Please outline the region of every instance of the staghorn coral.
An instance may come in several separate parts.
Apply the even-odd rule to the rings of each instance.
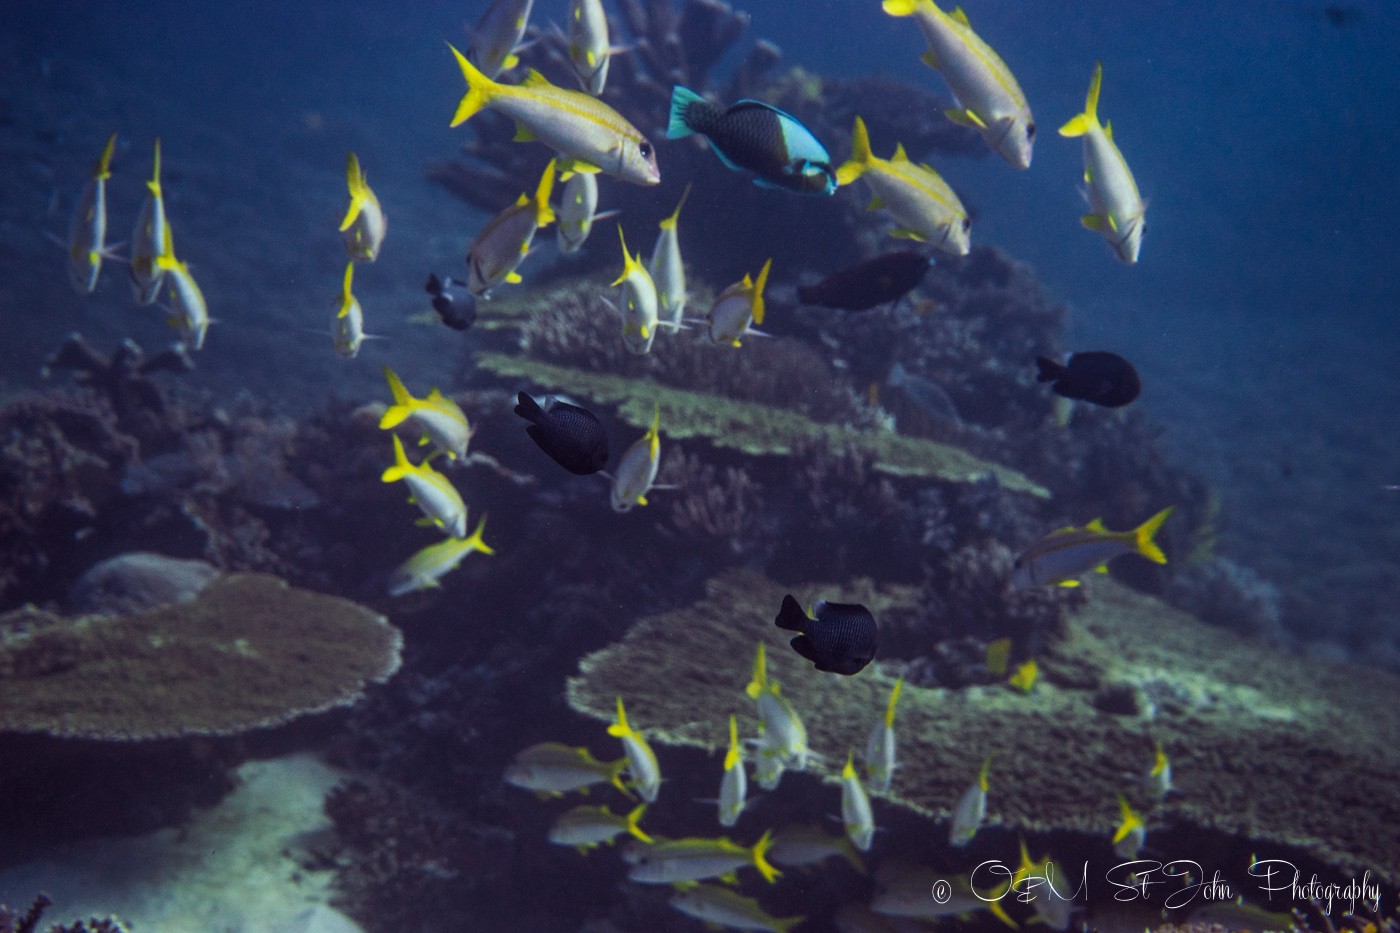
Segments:
[[[658,480],[679,488],[669,505],[669,527],[664,529],[675,540],[690,548],[702,549],[719,565],[734,559],[747,563],[767,564],[776,545],[776,518],[764,510],[764,491],[743,468],[731,466],[719,467],[705,462],[677,445],[667,456]]]
[[[369,684],[387,680],[400,666],[401,635],[385,619],[347,600],[293,589],[267,575],[233,575],[209,583],[194,600],[122,617],[86,616],[65,619],[28,606],[0,617],[0,731],[113,740],[231,734],[288,721],[299,716],[353,703]]]
[[[1388,885],[1400,880],[1400,846],[1374,828],[1400,820],[1400,796],[1391,777],[1400,764],[1400,680],[1381,673],[1360,682],[1350,668],[1300,661],[1264,651],[1107,579],[1094,580],[1092,597],[1041,659],[1042,681],[1030,696],[999,687],[949,691],[907,686],[900,706],[901,768],[884,803],[927,818],[945,820],[968,781],[975,759],[991,752],[998,762],[1034,762],[1035,767],[995,767],[988,825],[1030,833],[1055,831],[1108,839],[1119,817],[1114,797],[1125,790],[1124,769],[1150,764],[1153,741],[1160,738],[1172,756],[1177,795],[1150,812],[1150,832],[1171,830],[1182,851],[1223,843],[1294,852],[1341,872],[1368,869]],[[710,581],[708,599],[681,610],[639,620],[621,642],[585,658],[568,688],[571,707],[602,722],[612,718],[618,693],[626,695],[629,716],[646,726],[653,744],[721,749],[724,718],[735,712],[746,734],[757,728],[752,705],[743,692],[755,640],[767,643],[769,671],[805,719],[812,747],[824,756],[815,769],[831,780],[847,746],[861,741],[888,696],[892,678],[878,672],[845,679],[816,673],[783,643],[787,635],[772,626],[772,611],[787,590],[753,573],[731,572]],[[847,597],[868,604],[879,619],[924,597],[911,587],[807,584],[808,592]],[[1121,684],[1174,702],[1155,702],[1151,720],[1102,714],[1092,703],[1099,689]],[[941,846],[924,833],[922,847],[936,858]],[[1136,790],[1126,789],[1141,811],[1148,811]]]

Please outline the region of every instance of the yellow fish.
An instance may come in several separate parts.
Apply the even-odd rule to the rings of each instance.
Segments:
[[[1102,78],[1102,64],[1096,63],[1083,112],[1068,121],[1058,132],[1065,137],[1083,137],[1085,196],[1091,211],[1080,218],[1084,228],[1101,234],[1119,260],[1133,265],[1138,260],[1145,223],[1146,206],[1141,197],[1133,175],[1113,137],[1112,124],[1100,124],[1097,114]]]
[[[357,262],[373,262],[379,253],[387,228],[387,220],[377,197],[369,186],[355,154],[351,152],[347,157],[347,184],[349,192],[349,201],[345,215],[339,227],[350,260]]]
[[[134,293],[138,304],[150,305],[158,295],[165,272],[157,266],[156,261],[165,239],[166,220],[160,178],[160,141],[157,137],[154,143],[152,178],[147,182],[148,195],[143,204],[132,238],[130,269]]]
[[[117,138],[115,131],[109,138],[77,203],[71,223],[67,242],[70,280],[79,294],[89,294],[95,289],[103,258],[111,258],[105,243],[107,220],[105,196],[105,185],[111,174],[110,165]]]

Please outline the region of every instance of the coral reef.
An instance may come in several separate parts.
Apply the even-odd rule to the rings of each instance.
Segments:
[[[0,904],[0,933],[40,933],[39,927],[44,911],[53,903],[46,895],[40,894],[22,915]],[[47,933],[124,933],[129,929],[113,918],[94,918],[85,921],[79,920],[71,924],[55,924],[47,928]]]
[[[900,710],[902,766],[885,801],[933,819],[946,819],[980,757],[996,754],[988,816],[992,825],[1028,832],[1074,832],[1109,838],[1118,819],[1115,795],[1125,791],[1147,811],[1146,803],[1125,775],[1149,764],[1154,739],[1171,750],[1177,795],[1150,812],[1149,834],[1158,829],[1235,838],[1243,845],[1284,847],[1343,871],[1368,869],[1391,885],[1400,880],[1400,853],[1391,837],[1374,829],[1400,821],[1400,800],[1391,777],[1400,766],[1395,736],[1400,735],[1400,680],[1381,674],[1359,681],[1351,669],[1272,655],[1109,580],[1097,580],[1089,601],[1040,659],[1043,680],[1030,697],[1001,687],[948,691],[906,687]],[[889,693],[889,675],[840,678],[815,673],[784,644],[770,617],[786,589],[748,572],[733,572],[710,582],[708,599],[688,608],[640,620],[619,644],[585,658],[568,688],[571,707],[600,721],[611,718],[619,692],[655,742],[715,750],[723,746],[720,724],[733,712],[750,735],[757,725],[743,690],[755,641],[767,643],[770,672],[806,719],[811,745],[825,756],[819,767],[830,779],[847,746],[860,743]],[[817,585],[806,591],[866,603],[879,619],[924,597],[914,588]],[[1145,699],[1139,718],[1102,714],[1092,704],[1096,692],[1121,685]]]
[[[183,344],[177,342],[148,359],[139,345],[130,339],[124,340],[110,356],[105,357],[88,345],[78,332],[68,335],[57,350],[45,362],[40,374],[47,378],[56,369],[72,370],[80,383],[101,393],[108,399],[119,421],[127,429],[139,434],[143,426],[136,422],[144,417],[158,418],[165,413],[165,400],[159,387],[149,378],[151,373],[163,371],[181,373],[193,370],[194,364]],[[155,427],[147,422],[144,427]]]
[[[385,681],[399,667],[401,636],[385,619],[349,601],[290,588],[284,582],[267,575],[231,575],[209,584],[195,600],[122,617],[86,616],[66,619],[29,606],[0,617],[0,731],[42,733],[55,736],[121,740],[236,733],[351,703],[372,683]]]

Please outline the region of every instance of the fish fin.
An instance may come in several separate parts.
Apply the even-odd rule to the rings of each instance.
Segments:
[[[1104,124],[1104,129],[1105,137],[1111,142],[1113,138],[1113,131],[1111,121],[1109,121]]]
[[[1106,534],[1110,533],[1101,518],[1096,518],[1085,525],[1085,529],[1091,531]]]
[[[918,10],[918,0],[884,0],[882,7],[885,13],[893,17],[905,17],[913,15]]]
[[[1059,129],[1059,134],[1066,137],[1075,137],[1084,135],[1094,126],[1098,124],[1097,107],[1101,88],[1102,72],[1101,63],[1096,63],[1086,98],[1085,110],[1074,117]]]
[[[1169,506],[1149,518],[1134,530],[1134,542],[1137,553],[1158,564],[1164,564],[1168,562],[1164,553],[1153,539],[1157,531],[1170,516],[1174,510],[1175,506]]]
[[[616,699],[617,719],[614,723],[608,726],[607,731],[610,736],[621,738],[633,734],[633,730],[628,723],[622,698],[619,694]]]
[[[533,200],[535,211],[535,221],[538,228],[543,228],[555,220],[555,215],[550,205],[549,200],[553,189],[556,166],[555,160],[551,159],[545,168],[537,187]]]
[[[1109,572],[1106,562],[1105,564],[1100,564],[1098,567],[1094,568],[1094,572],[1104,575],[1107,575]]]
[[[1080,217],[1080,222],[1083,227],[1094,232],[1102,232],[1105,228],[1104,218],[1099,214],[1085,214]]]
[[[866,206],[866,210],[872,212],[880,210],[884,208],[885,204],[881,198],[877,196],[873,196]]]
[[[854,121],[852,136],[852,155],[850,160],[838,167],[837,172],[838,185],[847,185],[860,177],[869,166],[873,158],[867,128],[861,117],[857,115]]]
[[[965,27],[971,28],[968,16],[960,5],[954,9],[950,15],[951,18]]]
[[[913,240],[926,243],[927,239],[922,233],[906,228],[896,228],[891,230],[889,235],[892,237]]]
[[[798,655],[815,664],[821,669],[822,660],[819,656],[811,640],[808,635],[802,634],[790,640],[789,644]]]
[[[961,125],[979,129],[987,129],[984,121],[968,108],[951,108],[944,111],[945,116],[953,122]]]
[[[930,48],[919,55],[919,60],[934,70],[939,70],[939,65],[938,60],[935,53]]]
[[[647,803],[642,803],[630,812],[626,817],[626,828],[629,833],[644,843],[652,844],[654,839],[639,828],[639,823],[647,808]]]
[[[346,170],[347,184],[350,195],[350,203],[346,214],[339,228],[341,232],[348,230],[360,213],[366,201],[367,184],[355,153],[349,152],[347,158],[347,166]]]
[[[512,137],[512,142],[528,142],[537,140],[536,135],[527,127],[522,123],[517,123],[515,131]]]
[[[773,845],[773,837],[772,830],[768,829],[752,848],[753,861],[755,866],[769,883],[775,883],[777,878],[782,874],[767,860],[766,855]]]
[[[518,272],[512,271],[506,275],[504,282],[512,284],[518,284],[523,281],[523,277]]]
[[[775,621],[776,626],[785,630],[802,632],[812,620],[803,610],[799,603],[791,594],[787,594],[784,598]]]
[[[556,160],[556,170],[560,173],[560,178],[565,180],[573,174],[583,173],[590,174],[599,174],[602,168],[577,158],[572,159]]]
[[[448,43],[468,86],[467,92],[460,102],[450,125],[456,127],[489,105],[490,99],[500,86],[485,75],[478,69],[455,47]]]
[[[117,132],[113,132],[109,137],[100,156],[98,161],[95,165],[92,175],[94,180],[105,180],[111,176],[110,165],[118,136]]]
[[[379,425],[380,429],[392,429],[407,419],[412,412],[412,404],[416,401],[394,371],[385,365],[384,372],[394,398],[394,404],[387,409],[380,420]]]
[[[680,85],[676,85],[673,89],[670,106],[667,133],[667,139],[679,139],[693,135],[695,131],[686,120],[686,113],[690,106],[697,102],[703,102],[703,97],[695,92]]]
[[[890,161],[899,162],[910,162],[910,160],[902,144],[903,143],[897,143],[895,152]]]
[[[1038,368],[1037,381],[1043,382],[1056,380],[1065,373],[1066,369],[1062,364],[1043,356],[1037,356],[1036,363]]]
[[[1073,579],[1068,579],[1055,584],[1061,588],[1070,589],[1080,587],[1081,585],[1080,581]]]
[[[413,466],[408,460],[402,442],[396,434],[392,436],[393,440],[395,456],[395,463],[384,471],[381,476],[382,482],[387,483],[398,481],[413,472]]]
[[[772,264],[771,256],[764,264],[754,285],[752,305],[752,315],[754,324],[762,324],[765,316],[765,303],[763,294]]]
[[[989,643],[986,652],[985,665],[989,673],[998,678],[1007,672],[1008,662],[1013,640],[1009,637],[1003,637]]]
[[[515,68],[519,64],[520,60],[519,56],[513,53],[509,53],[502,61],[502,70],[505,71]]]
[[[482,536],[486,522],[486,516],[483,515],[473,532],[466,540],[464,544],[468,551],[473,550],[480,552],[487,555],[495,555],[495,550],[485,543]]]

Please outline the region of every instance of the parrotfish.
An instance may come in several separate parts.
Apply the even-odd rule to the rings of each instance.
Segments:
[[[1110,560],[1122,554],[1136,553],[1158,564],[1165,564],[1168,559],[1153,539],[1157,531],[1171,514],[1174,507],[1169,507],[1157,513],[1132,530],[1120,532],[1109,531],[1099,518],[1082,527],[1065,527],[1049,533],[1016,558],[1010,584],[1016,588],[1040,585],[1078,586],[1077,576],[1102,567]]]
[[[959,105],[944,112],[954,122],[977,129],[989,146],[1017,169],[1027,169],[1031,163],[1036,127],[1024,94],[1012,73],[998,54],[973,31],[966,15],[960,7],[948,15],[931,0],[884,0],[883,8],[887,14],[897,17],[915,16],[929,48],[920,59],[941,74]]]
[[[469,248],[466,259],[469,269],[468,287],[473,296],[482,296],[501,282],[518,283],[523,279],[516,270],[528,254],[536,232],[554,220],[554,214],[549,202],[554,180],[555,163],[552,159],[545,168],[533,197],[522,193],[514,204],[495,215],[478,234]]]
[[[649,264],[649,272],[657,293],[658,303],[658,314],[662,323],[674,330],[680,329],[687,298],[686,278],[679,245],[678,232],[678,221],[681,209],[690,193],[691,187],[688,183],[672,215],[660,221],[660,229]]]
[[[376,195],[369,186],[355,154],[351,152],[347,157],[347,184],[349,192],[349,201],[339,229],[349,257],[353,262],[374,262],[379,253],[387,228],[386,217]]]
[[[533,0],[494,0],[480,18],[473,29],[469,49],[471,59],[486,77],[493,79],[503,70],[515,67],[519,62],[517,51],[527,27]]]
[[[654,752],[641,732],[632,727],[628,722],[621,696],[617,700],[617,720],[607,728],[608,734],[621,739],[628,762],[629,782],[641,799],[649,803],[654,802],[658,794],[661,780],[659,763]]]
[[[1123,357],[1104,351],[1085,351],[1072,354],[1065,365],[1045,357],[1037,357],[1037,382],[1053,381],[1052,391],[1065,398],[1080,400],[1106,407],[1121,407],[1135,400],[1140,393],[1141,383],[1135,368]]]
[[[445,454],[450,459],[457,459],[465,456],[473,431],[464,412],[457,403],[434,388],[422,399],[414,397],[394,371],[385,365],[384,374],[391,390],[394,402],[381,417],[379,427],[386,430],[392,429],[405,422],[422,433],[419,444],[432,442],[438,452]]]
[[[648,806],[643,802],[626,815],[615,814],[605,805],[600,807],[580,805],[562,814],[551,827],[548,838],[551,843],[575,847],[582,853],[603,843],[611,844],[618,835],[630,834],[644,843],[652,843],[652,838],[640,829],[639,823]]]
[[[617,789],[630,796],[621,776],[627,765],[626,756],[607,763],[598,760],[584,747],[573,747],[555,742],[545,742],[528,747],[517,754],[503,776],[506,783],[543,794],[561,794],[576,790],[583,790],[596,783],[612,783]]]
[[[401,439],[396,435],[392,435],[396,462],[384,471],[381,478],[385,484],[404,480],[410,491],[410,502],[417,505],[425,517],[421,523],[437,527],[446,534],[459,538],[466,538],[466,506],[457,490],[448,479],[426,462],[416,466],[408,460]]]
[[[728,888],[714,885],[698,884],[692,887],[681,890],[671,898],[670,905],[680,912],[703,922],[709,927],[777,933],[786,933],[804,922],[804,916],[776,917],[766,913],[755,898],[744,896]]]
[[[797,295],[802,304],[854,311],[863,311],[882,305],[897,302],[922,282],[933,262],[927,255],[911,251],[896,251],[866,260],[833,273],[814,285],[798,286]]]
[[[659,435],[659,407],[648,431],[625,451],[613,475],[610,499],[612,508],[618,512],[628,512],[636,505],[647,505],[647,494],[652,488],[658,471],[660,450]]]
[[[139,304],[148,305],[156,300],[165,274],[156,263],[165,239],[166,219],[160,177],[160,141],[157,137],[154,144],[152,177],[146,184],[148,192],[133,232],[130,261],[130,272],[135,298]]]
[[[105,195],[107,181],[111,175],[110,165],[117,138],[115,131],[110,136],[77,202],[70,225],[67,245],[70,280],[79,294],[90,294],[95,288],[103,259],[110,256],[105,242],[107,219]]]
[[[851,159],[840,166],[836,173],[841,185],[847,185],[862,177],[870,187],[873,196],[867,207],[871,210],[885,209],[900,224],[890,235],[927,242],[941,251],[954,255],[966,255],[970,250],[970,221],[966,209],[956,194],[936,171],[927,165],[912,163],[899,143],[892,158],[887,160],[875,156],[872,151],[866,126],[858,115],[854,123]]]
[[[869,851],[872,843],[875,830],[873,815],[869,799],[854,766],[854,752],[851,751],[841,773],[841,799],[842,819],[848,838],[857,850],[864,852]]]
[[[1060,136],[1083,138],[1085,196],[1091,212],[1081,216],[1081,223],[1085,228],[1100,234],[1120,261],[1130,265],[1137,262],[1144,230],[1146,206],[1139,193],[1134,177],[1113,137],[1112,124],[1100,124],[1097,114],[1102,78],[1102,63],[1096,63],[1087,96],[1085,110],[1059,129]]]
[[[649,353],[655,338],[658,322],[658,302],[656,288],[646,267],[641,263],[640,254],[634,257],[628,253],[624,235],[619,224],[619,232],[624,262],[623,271],[611,285],[622,286],[622,304],[620,308],[623,323],[622,332],[624,344],[628,351],[639,355]]]
[[[773,262],[771,258],[764,263],[756,282],[746,273],[742,280],[727,287],[715,300],[707,317],[708,335],[715,344],[722,346],[740,347],[744,335],[754,332],[751,325],[762,324],[765,313],[765,302],[763,294]]]
[[[607,436],[597,417],[587,410],[547,395],[543,406],[528,394],[520,392],[514,412],[531,423],[526,431],[537,445],[558,464],[575,475],[587,475],[598,472],[606,465],[609,455]]]
[[[336,312],[332,320],[331,335],[334,348],[339,355],[347,359],[356,357],[365,338],[362,306],[352,292],[354,261],[347,263],[342,290],[337,303]]]
[[[788,594],[784,598],[775,622],[778,628],[802,633],[790,640],[791,647],[800,655],[813,663],[817,670],[845,675],[853,675],[864,669],[874,657],[878,646],[878,630],[874,617],[864,605],[818,601],[809,617],[792,595]]]
[[[807,127],[791,115],[771,105],[755,100],[740,100],[727,108],[711,103],[687,88],[677,86],[673,89],[667,135],[669,139],[681,139],[697,133],[706,136],[719,160],[732,170],[752,172],[758,186],[815,195],[832,195],[836,189],[837,181],[828,152]]]
[[[495,552],[482,538],[485,522],[484,516],[471,535],[464,538],[450,537],[421,549],[399,566],[391,576],[388,587],[388,594],[395,597],[421,590],[439,588],[441,578],[459,566],[464,558],[475,551],[492,556]]]
[[[469,86],[450,125],[457,126],[485,108],[496,110],[517,123],[517,141],[538,140],[559,154],[559,171],[600,171],[636,185],[656,185],[661,181],[654,147],[634,126],[612,108],[586,93],[558,88],[532,69],[521,85],[499,84],[477,69],[455,48],[451,49]]]

